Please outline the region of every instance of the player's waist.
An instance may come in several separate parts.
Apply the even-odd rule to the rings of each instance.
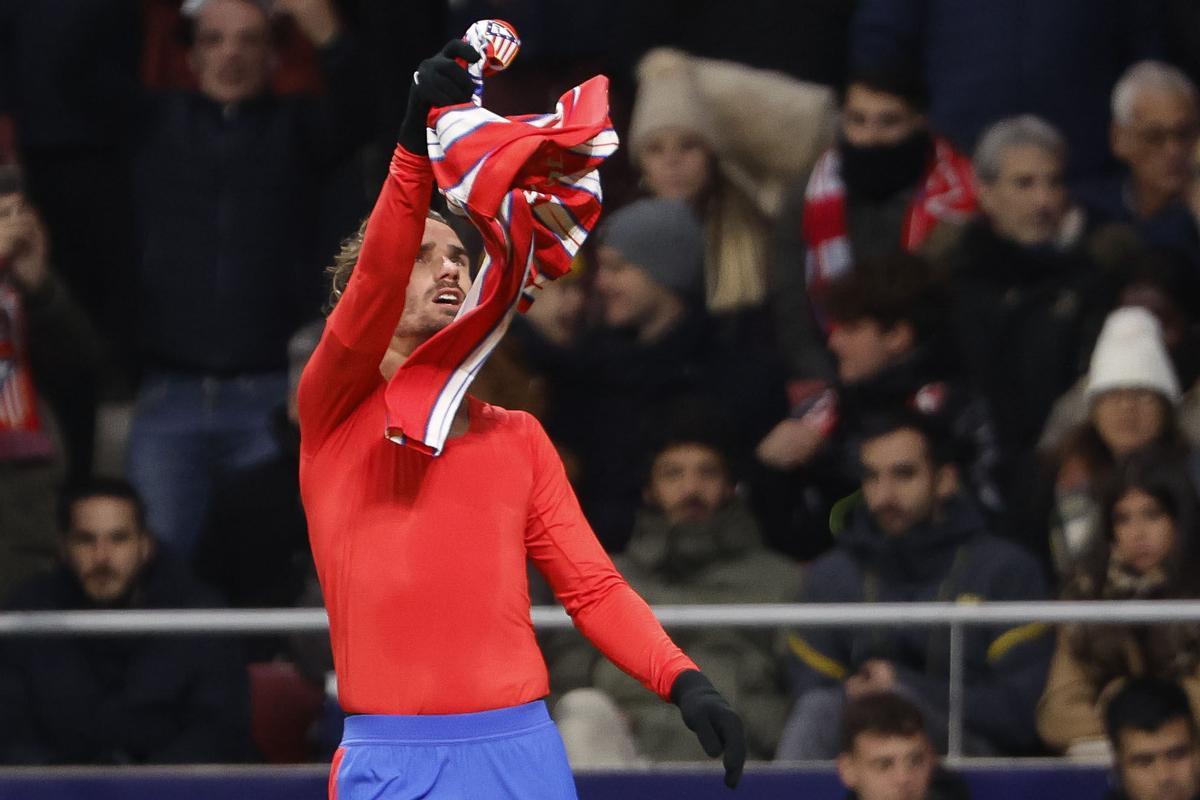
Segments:
[[[385,714],[351,714],[346,717],[342,742],[343,747],[358,744],[435,744],[445,742],[466,741],[511,736],[552,724],[545,702],[541,699],[519,705],[477,712],[454,714],[399,715]]]

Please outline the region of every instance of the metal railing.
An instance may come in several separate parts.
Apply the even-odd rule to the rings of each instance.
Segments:
[[[1027,623],[1129,623],[1200,622],[1200,601],[1108,601],[1086,602],[1045,601],[1041,602],[934,603],[673,605],[654,606],[654,612],[665,628],[676,629],[719,627],[756,628],[807,627],[872,627],[888,624],[915,627],[949,626],[948,753],[952,758],[962,755],[964,688],[964,628],[983,625],[1017,625]],[[327,618],[323,609],[263,609],[241,610],[30,611],[0,613],[0,636],[65,636],[131,634],[250,634],[320,632],[328,629]],[[534,607],[530,613],[535,626],[544,629],[567,628],[572,622],[560,607]]]

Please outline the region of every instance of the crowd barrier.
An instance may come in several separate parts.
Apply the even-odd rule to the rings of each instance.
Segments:
[[[969,626],[988,625],[1013,626],[1027,623],[1106,622],[1121,623],[1200,622],[1200,601],[1104,601],[1082,602],[1043,601],[1039,602],[954,603],[758,604],[655,606],[654,611],[666,628],[729,627],[773,628],[788,627],[868,627],[886,625],[945,626],[949,628],[949,666],[948,699],[949,721],[948,751],[951,758],[960,755],[962,738],[964,629]],[[243,634],[318,631],[327,629],[327,619],[322,609],[264,609],[248,610],[0,612],[0,636],[140,634]],[[561,607],[536,607],[531,610],[531,621],[540,628],[562,628],[571,624]]]

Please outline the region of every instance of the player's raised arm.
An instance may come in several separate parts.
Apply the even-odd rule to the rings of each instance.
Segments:
[[[318,445],[383,380],[379,367],[404,310],[406,290],[415,260],[420,254],[434,179],[426,151],[426,122],[432,108],[466,102],[471,98],[473,85],[465,68],[456,60],[477,61],[480,55],[466,43],[454,39],[439,54],[423,61],[414,75],[406,113],[384,186],[363,230],[346,241],[334,271],[330,313],[324,334],[302,377],[298,403],[305,450]]]

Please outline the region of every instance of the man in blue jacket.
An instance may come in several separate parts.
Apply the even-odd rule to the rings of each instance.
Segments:
[[[966,602],[1040,599],[1046,594],[1039,563],[1018,547],[988,534],[983,516],[960,488],[957,471],[945,452],[941,436],[925,417],[898,413],[864,422],[860,457],[863,473],[861,502],[833,551],[811,564],[801,598],[808,602]],[[893,691],[909,697],[922,708],[938,746],[946,747],[949,661],[949,629],[889,625],[875,628],[793,630],[786,640],[796,702],[776,758],[805,760],[834,758],[838,752],[837,727],[845,702],[877,691]],[[1044,625],[1031,624],[1010,628],[970,627],[965,634],[965,750],[970,754],[1022,754],[1036,747],[1034,710],[1044,683],[1053,642]]]

